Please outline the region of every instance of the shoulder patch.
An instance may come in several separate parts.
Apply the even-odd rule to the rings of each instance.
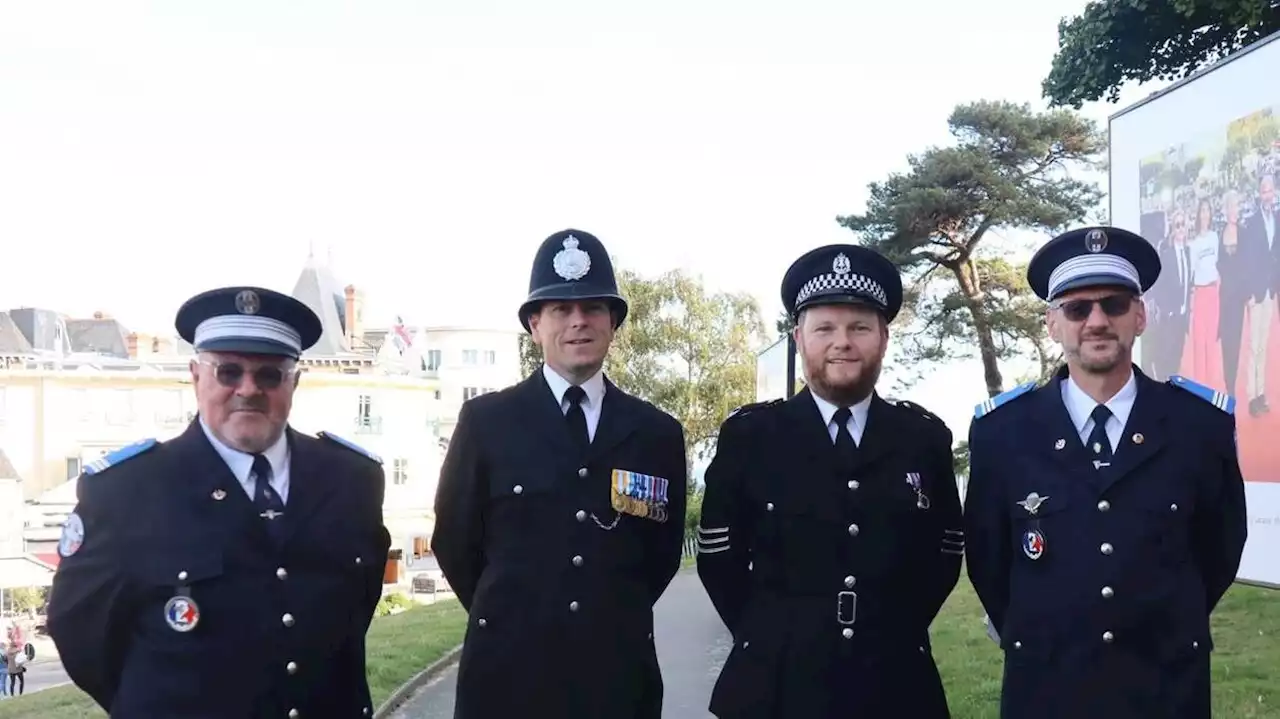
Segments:
[[[726,419],[743,416],[759,410],[782,404],[785,400],[779,399],[771,400],[747,404],[739,407],[730,412]]]
[[[318,433],[318,437],[329,441],[365,457],[380,465],[383,464],[382,458],[375,454],[343,438],[326,431],[322,431]]]
[[[933,421],[942,422],[940,418],[922,406],[907,400],[901,400],[891,399],[886,401],[888,401],[895,405],[912,411],[917,414]]]
[[[986,416],[998,408],[1026,394],[1037,387],[1036,382],[1026,382],[985,401],[975,406],[974,420]]]
[[[1213,389],[1180,375],[1171,375],[1167,383],[1187,391],[1229,414],[1234,414],[1235,399],[1231,395]]]
[[[121,448],[107,454],[85,466],[83,472],[87,475],[95,475],[140,455],[159,445],[158,441],[153,438],[147,438]]]

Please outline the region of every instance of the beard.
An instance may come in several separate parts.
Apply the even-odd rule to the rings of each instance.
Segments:
[[[1094,374],[1105,374],[1109,373],[1122,364],[1128,364],[1131,354],[1132,344],[1127,344],[1120,340],[1116,335],[1107,333],[1082,337],[1079,345],[1068,354],[1073,356],[1078,366],[1087,373]],[[1101,353],[1091,349],[1087,351],[1083,346],[1099,339],[1109,339],[1115,343],[1112,349]]]
[[[834,376],[824,357],[813,360],[806,357],[804,361],[806,381],[815,393],[824,399],[838,406],[853,406],[867,398],[873,392],[881,371],[881,363],[879,359],[863,357],[861,371],[854,377]]]

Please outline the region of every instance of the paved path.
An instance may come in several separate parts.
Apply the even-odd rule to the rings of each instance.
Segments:
[[[730,639],[708,599],[695,573],[691,570],[682,570],[675,578],[655,608],[655,636],[664,678],[664,719],[711,719],[706,709],[712,686],[730,647]],[[393,715],[393,719],[453,719],[456,669],[450,669],[421,689]]]

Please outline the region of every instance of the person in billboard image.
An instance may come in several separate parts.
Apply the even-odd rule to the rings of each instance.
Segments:
[[[1237,393],[1236,385],[1240,361],[1243,328],[1246,309],[1250,296],[1248,257],[1240,252],[1240,194],[1234,190],[1227,190],[1222,196],[1223,226],[1220,235],[1220,244],[1218,258],[1218,269],[1221,279],[1221,287],[1219,313],[1219,333],[1224,381],[1223,391],[1233,394]]]
[[[1176,208],[1172,213],[1168,234],[1160,244],[1158,250],[1161,266],[1169,269],[1169,275],[1153,288],[1151,293],[1156,310],[1156,331],[1152,338],[1153,352],[1142,354],[1152,354],[1157,368],[1155,379],[1166,379],[1180,370],[1179,366],[1188,334],[1191,290],[1191,264],[1187,246],[1187,225],[1185,212]]]
[[[1249,276],[1246,281],[1251,291],[1248,305],[1250,345],[1250,360],[1247,372],[1247,410],[1251,416],[1259,416],[1270,411],[1266,396],[1267,349],[1274,306],[1280,294],[1280,243],[1276,243],[1277,209],[1275,203],[1275,176],[1268,172],[1261,175],[1258,185],[1258,209],[1245,223],[1241,237],[1241,254],[1245,259],[1243,265]]]
[[[1218,264],[1220,235],[1213,228],[1213,213],[1211,199],[1203,197],[1196,202],[1195,229],[1188,246],[1191,262],[1192,279],[1191,304],[1189,327],[1189,361],[1184,362],[1186,373],[1200,382],[1213,387],[1223,387],[1225,383],[1222,366],[1222,356],[1219,344],[1219,332],[1220,278]]]

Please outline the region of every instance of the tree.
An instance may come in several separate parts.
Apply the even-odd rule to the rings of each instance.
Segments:
[[[766,334],[757,303],[749,294],[709,293],[700,281],[676,269],[650,280],[624,269],[618,272],[619,289],[630,305],[627,320],[617,334],[605,364],[606,375],[623,390],[647,400],[676,417],[684,427],[689,460],[708,456],[720,424],[734,408],[755,400],[756,376],[756,350]],[[540,348],[526,335],[521,338],[521,359],[525,372],[535,371],[542,361]]]
[[[775,322],[775,329],[779,338],[785,337],[792,332],[795,326],[793,318],[784,310],[782,310]]]
[[[1043,307],[1025,283],[1025,266],[1012,263],[1000,253],[1011,248],[988,246],[1000,230],[1021,228],[1055,232],[1086,217],[1103,196],[1096,186],[1067,175],[1072,166],[1093,166],[1106,145],[1094,123],[1067,109],[1036,113],[1027,105],[982,101],[958,106],[948,120],[957,145],[927,150],[908,159],[909,169],[870,186],[865,214],[837,217],[837,221],[858,234],[863,244],[884,253],[904,274],[903,326],[910,328],[899,348],[918,379],[930,363],[980,355],[989,397],[1004,391],[999,361],[1032,354],[1044,367],[1058,361],[1043,328]]]
[[[1160,3],[1147,0],[1103,0],[1090,2],[1081,15],[1059,22],[1059,49],[1053,60],[1051,70],[1041,87],[1052,106],[1069,106],[1078,109],[1086,102],[1105,98],[1110,102],[1117,102],[1120,88],[1127,81],[1172,80],[1181,78],[1280,29],[1280,5],[1272,0],[1168,0]]]

